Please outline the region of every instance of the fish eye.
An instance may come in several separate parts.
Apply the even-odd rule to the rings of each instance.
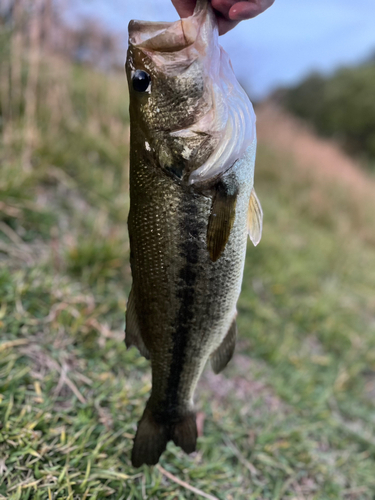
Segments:
[[[132,81],[133,89],[138,92],[145,92],[148,88],[150,84],[151,80],[150,75],[146,72],[142,70],[136,70],[132,78]]]

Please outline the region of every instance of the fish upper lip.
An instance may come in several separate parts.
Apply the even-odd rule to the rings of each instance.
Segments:
[[[154,36],[164,31],[173,23],[169,22],[158,22],[135,20],[131,20],[128,25],[129,41],[132,45],[136,46],[148,39],[152,36]],[[146,34],[150,32],[150,36],[142,40],[142,33]],[[145,28],[149,28],[146,32]]]
[[[190,36],[186,33],[184,25],[187,21],[181,20],[173,22],[151,22],[134,20],[130,21],[128,29],[129,33],[129,43],[138,48],[160,52],[175,52],[186,48],[194,43],[199,32],[199,29],[197,29],[194,37],[190,32]]]

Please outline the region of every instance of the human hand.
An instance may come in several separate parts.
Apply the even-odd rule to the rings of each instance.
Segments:
[[[245,1],[237,0],[211,0],[211,4],[217,17],[220,36],[224,34],[236,26],[240,21],[256,17],[263,12],[273,4],[275,0],[249,0]],[[193,14],[195,6],[197,0],[171,0],[176,9],[180,17],[187,17]]]

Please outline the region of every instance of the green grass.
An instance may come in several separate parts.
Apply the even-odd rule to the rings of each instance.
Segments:
[[[305,177],[288,157],[280,158],[267,146],[260,144],[255,185],[265,213],[263,238],[257,249],[249,245],[238,319],[240,337],[237,356],[225,372],[215,378],[208,369],[200,385],[196,406],[205,419],[203,436],[198,439],[198,452],[189,458],[171,443],[161,460],[161,467],[133,469],[130,463],[131,442],[150,389],[150,365],[133,349],[126,351],[123,340],[124,314],[130,283],[126,221],[128,206],[127,178],[128,130],[124,76],[107,78],[88,69],[65,66],[64,71],[64,107],[52,110],[39,100],[37,122],[38,140],[32,152],[32,169],[24,169],[19,154],[20,137],[14,135],[10,143],[0,139],[0,212],[0,499],[196,499],[200,496],[165,475],[164,470],[193,487],[220,499],[373,499],[375,492],[375,304],[373,286],[375,279],[375,252],[370,225],[359,214],[358,203],[373,209],[373,201],[347,198],[338,186],[326,186],[318,179]],[[54,80],[52,73],[43,76],[46,86]],[[321,203],[312,203],[317,192]],[[22,115],[17,123],[22,128]]]

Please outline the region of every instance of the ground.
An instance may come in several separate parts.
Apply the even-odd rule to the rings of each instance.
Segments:
[[[109,77],[54,61],[49,77],[38,109],[31,157],[21,156],[23,142],[16,124],[1,138],[0,213],[0,499],[199,499],[374,499],[375,489],[375,291],[374,179],[332,144],[315,137],[307,128],[269,103],[257,109],[259,141],[255,186],[264,210],[264,235],[256,249],[249,243],[242,293],[238,305],[239,340],[233,361],[222,374],[215,376],[207,367],[196,396],[199,429],[198,452],[189,457],[170,443],[158,466],[133,469],[130,463],[132,440],[150,390],[150,365],[134,348],[127,351],[124,344],[124,313],[130,285],[129,254],[126,224],[128,205],[128,124],[125,82],[123,75]]]

